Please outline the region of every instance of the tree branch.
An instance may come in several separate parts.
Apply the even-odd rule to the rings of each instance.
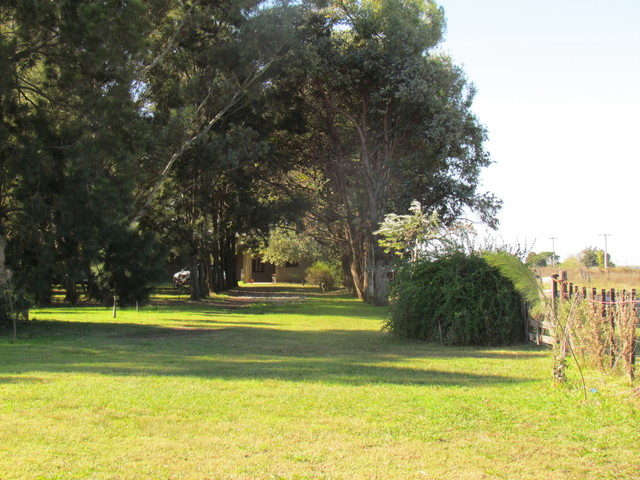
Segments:
[[[138,223],[151,204],[160,188],[165,181],[176,161],[195,143],[210,132],[213,126],[218,123],[221,119],[230,109],[236,105],[246,91],[248,87],[260,78],[268,69],[268,68],[275,59],[271,59],[263,68],[256,67],[254,72],[247,77],[236,90],[231,98],[217,114],[211,118],[203,128],[199,132],[192,136],[180,146],[178,150],[169,158],[158,179],[151,189],[143,203],[130,220],[132,224]],[[204,102],[211,96],[211,89],[201,104],[198,106],[197,111],[204,107]]]

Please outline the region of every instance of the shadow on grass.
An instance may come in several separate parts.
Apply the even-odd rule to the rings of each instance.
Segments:
[[[166,317],[164,321],[184,321],[188,315],[197,315],[202,318],[210,317],[215,318],[274,314],[283,315],[303,315],[308,317],[351,316],[365,320],[369,319],[376,322],[384,321],[385,310],[350,299],[330,298],[328,302],[298,302],[280,301],[267,298],[253,297],[245,303],[235,303],[227,302],[223,299],[209,299],[204,301],[169,304],[148,305],[140,309],[143,314],[175,314],[175,317]],[[37,310],[33,318],[36,319],[40,316],[48,316],[60,319],[66,323],[65,317],[72,318],[84,314],[103,314],[111,312],[111,308],[91,305],[59,306],[50,306]],[[134,308],[121,308],[117,312],[133,312]],[[255,322],[247,321],[247,326]],[[263,324],[272,324],[268,322]]]
[[[263,303],[270,304],[288,302],[299,302],[308,299],[330,299],[334,303],[336,298],[343,299],[344,303],[352,305],[359,303],[354,297],[344,290],[337,290],[326,292],[322,292],[319,287],[295,284],[279,284],[264,283],[260,284],[248,284],[217,294],[207,299],[196,302],[190,300],[188,290],[179,290],[172,287],[163,286],[154,288],[155,294],[150,301],[151,305],[156,307],[171,306],[186,306],[198,308],[200,306],[212,306],[229,307],[234,305],[247,306],[253,303]]]
[[[21,338],[18,344],[0,350],[0,383],[15,382],[13,375],[23,375],[36,372],[152,376],[183,376],[219,379],[276,379],[288,381],[315,381],[361,385],[386,383],[393,384],[478,386],[527,382],[534,379],[500,374],[474,373],[475,362],[499,358],[505,361],[531,360],[533,356],[546,355],[529,347],[511,348],[507,352],[493,349],[449,348],[399,340],[378,331],[355,330],[295,331],[252,326],[207,327],[198,321],[176,328],[132,324],[34,321],[21,326]],[[464,359],[468,367],[453,369],[447,367],[446,359]],[[495,368],[497,372],[507,371],[507,366]]]

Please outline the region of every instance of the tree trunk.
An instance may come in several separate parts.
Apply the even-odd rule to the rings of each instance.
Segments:
[[[211,292],[211,286],[208,280],[209,276],[207,271],[210,270],[210,262],[208,258],[205,259],[201,258],[199,265],[199,272],[200,286],[201,298],[209,297]]]
[[[354,216],[350,212],[349,204],[345,201],[345,205],[347,213],[345,221],[345,235],[347,240],[349,251],[348,257],[349,259],[349,271],[348,273],[351,278],[353,287],[354,294],[361,300],[365,300],[365,288],[363,270],[364,263],[362,253],[362,247],[359,241],[358,230],[355,224]]]
[[[343,283],[344,287],[348,289],[354,296],[357,294],[356,291],[352,273],[351,270],[351,257],[347,254],[343,254],[341,258],[341,263],[343,278]]]
[[[11,271],[5,266],[5,256],[6,240],[0,235],[0,324],[5,323],[13,322],[14,334],[14,341],[16,337],[16,323],[15,315],[13,311],[13,293],[10,288]],[[28,310],[26,315],[28,316]]]
[[[226,268],[226,273],[225,280],[227,289],[231,289],[238,286],[238,281],[236,271],[236,248],[235,235],[231,234],[226,238],[225,246]]]
[[[190,300],[198,301],[202,299],[201,283],[199,276],[199,267],[198,262],[196,257],[192,257],[190,264]]]
[[[221,263],[220,259],[221,255],[220,248],[220,240],[216,239],[213,243],[213,250],[211,256],[212,261],[211,272],[211,288],[213,292],[218,293],[222,291],[223,289],[221,278]]]
[[[363,247],[367,251],[366,264],[364,270],[366,290],[365,291],[365,301],[375,305],[388,305],[388,293],[387,289],[388,283],[388,263],[387,258],[374,235],[368,235],[366,243]]]
[[[65,291],[66,289],[65,301],[75,305],[78,301],[79,295],[77,291],[75,279],[68,276],[65,283]]]
[[[354,291],[358,298],[374,305],[388,305],[388,262],[384,255],[376,251],[381,249],[376,245],[369,245],[369,252],[365,255],[358,253],[360,261],[352,259],[349,263],[350,275],[353,281],[353,285]],[[360,249],[364,250],[366,248],[363,244]]]
[[[237,287],[238,283],[235,270],[236,266],[235,240],[232,234],[223,235],[215,241],[212,253],[212,265],[211,270],[212,284],[212,291],[217,293]]]
[[[352,252],[351,261],[349,266],[350,268],[350,274],[353,284],[353,288],[356,296],[361,300],[366,300],[365,291],[365,277],[362,270],[361,266],[360,255],[358,251],[357,252],[357,245]]]
[[[11,271],[5,267],[5,255],[6,241],[4,237],[0,236],[0,290],[4,291],[4,289],[8,287],[8,284],[11,277]]]
[[[367,288],[365,300],[369,303],[376,305],[388,305],[389,302],[387,289],[388,285],[388,268],[386,262],[376,261],[378,262],[372,262],[368,267],[366,273],[367,277]]]

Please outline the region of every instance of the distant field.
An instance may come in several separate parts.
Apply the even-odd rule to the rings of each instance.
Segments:
[[[19,343],[9,344],[10,332],[0,330],[0,480],[55,479],[194,479],[639,479],[640,404],[623,393],[631,388],[624,380],[588,374],[588,401],[584,403],[575,383],[567,388],[555,388],[550,381],[551,358],[547,350],[531,345],[506,348],[449,348],[395,339],[380,330],[387,311],[337,294],[319,295],[314,288],[266,285],[240,288],[235,294],[192,305],[168,290],[141,311],[121,310],[113,320],[110,309],[92,306],[59,306],[32,311],[33,322],[19,325]]]
[[[594,268],[574,269],[566,269],[569,282],[582,286],[601,289],[609,289],[613,288],[630,290],[635,287],[640,294],[640,269],[625,267],[614,267],[607,270]],[[544,267],[535,271],[544,277],[548,277],[552,274],[564,269],[560,267],[553,268],[551,267]]]

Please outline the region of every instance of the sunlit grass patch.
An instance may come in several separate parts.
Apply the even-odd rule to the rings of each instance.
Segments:
[[[551,360],[546,350],[530,345],[507,348],[449,348],[399,340],[380,331],[387,311],[337,294],[323,295],[311,288],[305,301],[248,303],[232,309],[224,296],[196,304],[185,300],[120,311],[114,320],[108,308],[58,306],[32,312],[37,320],[20,326],[18,343],[10,344],[5,334],[0,349],[0,479],[60,478],[131,479],[165,478],[312,479],[535,478],[633,478],[640,467],[637,451],[638,406],[601,389],[598,381],[590,378],[590,387],[598,387],[585,404],[569,389],[553,389],[550,380]]]

